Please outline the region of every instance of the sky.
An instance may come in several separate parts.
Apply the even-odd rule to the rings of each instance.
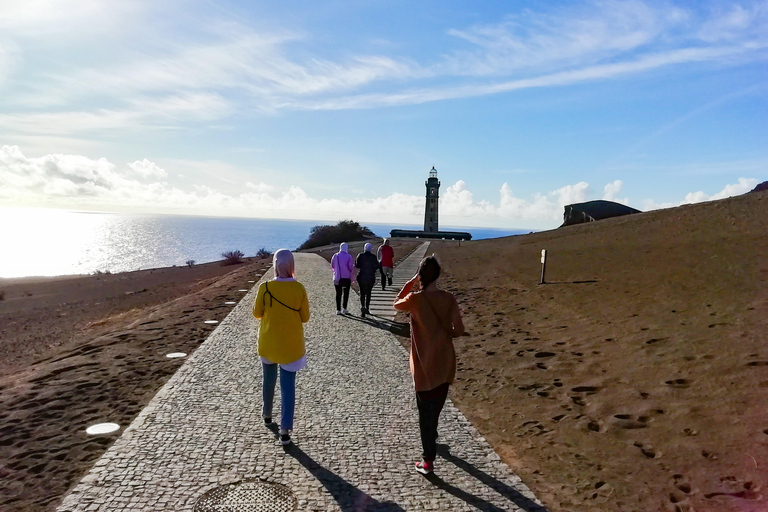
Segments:
[[[0,206],[129,212],[422,224],[426,178],[434,165],[440,180],[440,226],[548,229],[560,225],[565,204],[597,199],[614,200],[644,211],[727,197],[747,192],[768,177],[768,0],[724,1],[467,1],[331,0],[327,1],[83,0],[0,0]]]

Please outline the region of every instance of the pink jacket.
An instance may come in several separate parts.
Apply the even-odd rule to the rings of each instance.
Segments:
[[[353,258],[348,252],[348,244],[343,242],[340,246],[340,250],[338,253],[334,254],[331,260],[331,265],[334,275],[334,284],[338,284],[340,279],[349,279],[354,282],[355,278],[355,266]]]

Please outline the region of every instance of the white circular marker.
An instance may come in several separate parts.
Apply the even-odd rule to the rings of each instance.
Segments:
[[[203,322],[206,324],[217,324],[218,322],[218,320],[207,320]]]
[[[180,352],[173,352],[175,353],[170,353],[165,356],[168,358],[180,358],[185,357],[188,355],[186,353]]]
[[[120,425],[113,423],[102,423],[100,424],[92,425],[86,429],[86,433],[90,435],[94,435],[111,433],[116,431],[120,429]]]
[[[225,304],[228,305],[233,305],[237,303],[238,302],[232,301],[226,301]]]

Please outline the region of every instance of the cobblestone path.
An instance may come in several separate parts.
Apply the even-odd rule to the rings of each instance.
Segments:
[[[430,243],[427,242],[422,244],[418,247],[404,260],[399,263],[394,271],[393,284],[382,290],[380,280],[380,276],[377,276],[377,282],[372,292],[370,311],[375,318],[390,321],[394,320],[395,312],[392,303],[404,284],[414,275],[418,269],[419,263],[426,253]],[[350,312],[355,313],[359,313],[359,297],[354,297],[357,301],[350,300]]]
[[[381,511],[544,510],[526,486],[517,478],[449,400],[442,414],[436,474],[428,479],[412,470],[421,453],[414,395],[405,351],[390,331],[356,317],[335,315],[334,291],[329,264],[318,255],[296,254],[297,278],[305,285],[310,299],[311,318],[305,327],[309,365],[297,375],[297,404],[293,446],[278,446],[274,432],[265,427],[261,418],[261,366],[254,349],[258,323],[250,314],[257,287],[253,288],[161,390],[62,503],[56,511],[278,511]],[[407,279],[411,274],[396,271],[398,278]],[[210,501],[215,493],[224,501]],[[274,417],[279,418],[279,396]]]

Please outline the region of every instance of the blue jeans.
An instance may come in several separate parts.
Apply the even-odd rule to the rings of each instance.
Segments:
[[[281,401],[281,431],[286,433],[293,429],[293,425],[295,405],[295,380],[296,372],[286,371],[281,366],[280,371]],[[271,418],[277,377],[278,364],[267,364],[262,361],[263,371],[263,416]]]

